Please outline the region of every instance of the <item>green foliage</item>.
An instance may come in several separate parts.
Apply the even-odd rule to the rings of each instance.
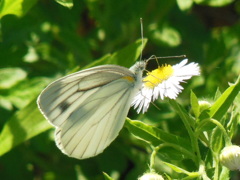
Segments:
[[[38,1],[36,0],[1,0],[0,3],[0,19],[4,16],[10,14],[12,14],[20,17],[27,13],[32,6]]]
[[[104,172],[103,173],[103,174],[105,178],[105,180],[115,180],[112,178]]]
[[[71,0],[57,0],[55,1],[63,6],[67,7],[68,8],[72,8],[73,6],[73,1]]]
[[[102,1],[63,0],[49,1],[23,0],[0,0],[0,135],[0,179],[135,179],[146,172],[157,172],[167,179],[205,179],[224,180],[237,177],[237,173],[233,174],[219,162],[219,154],[224,147],[239,142],[240,98],[239,62],[240,52],[240,24],[237,20],[239,16],[239,2],[230,0],[199,0],[133,1],[129,0],[119,1],[106,0]],[[164,56],[186,54],[190,61],[199,62],[201,69],[201,76],[193,78],[189,83],[184,85],[183,93],[175,100],[158,100],[154,102],[158,109],[153,106],[143,115],[138,115],[131,109],[124,127],[117,139],[99,156],[84,160],[76,160],[63,155],[57,148],[53,140],[53,128],[44,118],[37,108],[36,99],[40,92],[52,81],[67,74],[83,69],[102,64],[117,64],[122,66],[129,67],[139,58],[142,51],[142,45],[139,18],[143,17],[143,35],[148,39],[143,39],[143,57],[148,59],[151,55]],[[159,64],[176,64],[179,59],[161,60]],[[153,61],[149,61],[149,69],[156,68]]]
[[[212,106],[210,109],[209,114],[209,115],[211,118],[220,119],[227,113],[227,111],[231,105],[238,94],[240,90],[240,77],[239,75],[237,82],[234,84],[230,85],[230,86],[216,101]]]
[[[37,107],[36,100],[35,98],[28,106],[20,110],[7,122],[6,122],[0,135],[0,147],[4,147],[0,149],[0,155],[1,155],[12,149],[12,148],[21,143],[22,143],[32,137],[45,131],[51,127],[50,125],[43,117],[40,113]],[[133,44],[125,48],[118,52],[116,52],[112,55],[111,55],[103,59],[105,60],[100,62],[103,63],[114,63],[123,64],[126,62],[119,62],[124,58],[122,57],[126,57],[126,54],[133,59],[135,58],[133,57],[138,57],[142,50],[138,47],[141,47],[141,41],[138,41]],[[33,92],[35,90],[30,89],[30,92]],[[24,84],[25,89],[28,86]],[[129,60],[129,58],[125,58],[125,60]],[[10,80],[13,78],[9,77]],[[5,78],[6,78],[9,76],[5,76]],[[5,82],[7,79],[4,79]],[[14,133],[12,132],[14,129]],[[18,135],[20,136],[16,136],[16,134]],[[20,76],[22,73],[21,71]],[[14,94],[11,95],[14,96]],[[32,128],[27,128],[30,127]]]
[[[21,69],[19,68],[3,68],[5,69],[1,69],[1,76],[0,83],[1,81],[0,88],[3,89],[8,89],[12,87],[13,86],[19,82],[17,81],[20,81],[26,78],[27,73]]]
[[[233,2],[233,0],[195,0],[193,1],[199,4],[203,4],[211,6],[221,7],[222,6],[227,5]]]
[[[17,145],[24,142],[29,139],[51,128],[51,126],[48,122],[44,120],[41,114],[38,110],[36,104],[36,100],[35,98],[33,102],[32,102],[26,107],[19,111],[10,119],[6,122],[4,126],[0,135],[0,145],[1,147],[0,152],[0,156],[7,152],[13,148]]]

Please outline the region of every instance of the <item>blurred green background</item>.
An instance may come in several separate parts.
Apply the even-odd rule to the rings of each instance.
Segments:
[[[13,143],[6,152],[1,152],[0,163],[0,179],[103,179],[102,171],[117,179],[135,179],[146,171],[149,161],[149,153],[146,149],[148,145],[135,138],[124,127],[117,139],[99,156],[85,160],[78,160],[67,157],[60,152],[55,145],[51,126],[47,124],[36,108],[35,102],[37,97],[46,85],[58,78],[94,62],[98,64],[102,57],[120,50],[141,38],[140,17],[143,18],[144,36],[148,41],[143,51],[143,60],[153,55],[160,56],[168,56],[185,54],[190,62],[198,62],[201,67],[201,76],[193,78],[188,84],[184,84],[185,90],[178,98],[179,102],[189,107],[189,92],[191,88],[199,98],[211,101],[214,97],[216,90],[224,91],[228,86],[229,82],[233,83],[237,78],[240,72],[240,1],[228,0],[140,0],[136,1],[130,0],[115,1],[111,0],[62,0],[51,1],[43,0],[0,0],[0,116],[0,132],[5,128],[7,123],[14,122],[9,126],[13,135],[6,138],[0,138],[3,141],[11,140],[12,136],[19,138],[28,139],[22,143]],[[156,102],[161,111],[152,106],[146,114],[138,116],[132,109],[129,114],[130,118],[141,120],[176,134],[181,135],[185,133],[183,126],[177,119],[166,101]],[[165,60],[160,59],[159,64],[166,63],[174,64],[179,63],[179,59]],[[33,131],[31,135],[21,131],[20,125]],[[119,65],[133,65],[135,58],[131,61],[125,62],[118,62]],[[240,144],[239,134],[235,134],[234,143]],[[41,124],[36,128],[34,122],[37,118]],[[239,179],[238,174],[233,173],[232,178]],[[149,68],[157,68],[154,63]],[[27,124],[21,122],[28,118]]]

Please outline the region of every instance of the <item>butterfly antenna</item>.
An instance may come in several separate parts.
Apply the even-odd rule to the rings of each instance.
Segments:
[[[156,109],[161,110],[154,102],[151,102],[151,103]]]
[[[141,33],[141,38],[142,42],[141,49],[140,60],[142,60],[143,52],[143,45],[144,47],[143,43],[144,44],[143,40],[144,42],[143,37],[143,21],[141,17],[140,19]]]
[[[188,56],[184,55],[170,56],[156,57],[158,56],[153,55],[149,58],[148,59],[148,60],[157,59],[168,59],[181,58],[185,58]]]

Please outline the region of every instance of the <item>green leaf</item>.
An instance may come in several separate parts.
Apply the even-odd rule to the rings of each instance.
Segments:
[[[230,85],[230,87],[226,90],[225,91],[217,100],[212,106],[210,109],[209,113],[208,113],[210,117],[215,119],[220,120],[224,115],[233,102],[235,98],[238,94],[240,91],[240,77],[239,75],[238,79],[235,84]]]
[[[16,107],[20,109],[24,107],[30,103],[40,92],[40,89],[42,89],[53,80],[50,78],[44,78],[38,77],[40,78],[33,78],[29,80],[28,79],[23,81],[12,88],[11,89],[10,88],[7,96],[3,97],[4,98],[9,101]]]
[[[231,114],[231,116],[227,126],[229,130],[229,136],[232,137],[234,136],[237,131],[239,127],[238,127],[240,116],[240,110],[238,109],[240,109],[239,105],[240,107],[240,102],[239,100],[237,104],[236,102],[236,105]],[[240,99],[240,94],[236,97],[239,97]]]
[[[194,0],[194,2],[198,4],[202,4],[211,6],[218,7],[225,6],[233,2],[235,0]]]
[[[202,121],[199,122],[195,130],[196,133],[201,133],[199,132],[203,133],[201,132],[211,130],[216,127],[216,125],[212,123],[212,122],[207,119],[202,120],[201,118]]]
[[[178,173],[183,173],[191,177],[192,178],[194,178],[199,177],[199,173],[195,172],[189,172],[175,165],[165,162],[162,162],[165,164],[173,170]]]
[[[219,89],[218,87],[217,89],[214,96],[213,100],[216,101],[222,94],[220,90]]]
[[[170,99],[169,101],[172,106],[174,109],[178,114],[182,120],[185,120],[182,122],[186,123],[186,122],[192,127],[196,126],[195,125],[195,122],[193,118],[189,116],[189,115],[183,107],[174,100],[172,100]],[[186,126],[188,125],[184,124],[186,128],[188,127]]]
[[[11,14],[15,15],[19,17],[20,17],[26,14],[29,10],[37,1],[38,0],[1,0],[0,3],[0,20],[4,15]]]
[[[162,45],[170,47],[175,47],[181,44],[181,37],[178,31],[172,27],[171,27],[167,25],[163,25],[160,29],[157,24],[151,24],[150,28],[151,36],[151,37],[154,41],[156,43],[160,45]]]
[[[223,180],[230,179],[229,173],[230,175],[229,170],[229,169],[223,166],[222,166],[219,177],[219,180]]]
[[[211,136],[210,143],[212,151],[217,153],[218,155],[222,149],[224,144],[223,140],[223,136],[222,132],[219,128],[215,128],[212,133]]]
[[[191,140],[192,147],[194,152],[198,153],[198,148],[196,147],[197,141],[196,136],[193,130],[194,128],[195,130],[195,125],[196,121],[189,115],[183,107],[174,100],[170,99],[169,100],[169,101],[171,105],[178,114],[180,117],[188,133]]]
[[[198,102],[197,96],[195,95],[193,91],[191,91],[191,96],[190,94],[191,98],[191,104],[192,110],[196,118],[198,118],[200,114],[200,108]]]
[[[20,68],[2,68],[4,69],[0,69],[0,89],[6,89],[10,88],[15,85],[20,81],[21,81],[26,78],[27,74],[25,71]]]
[[[193,4],[193,0],[177,0],[177,3],[180,9],[183,11],[189,10],[192,6]]]
[[[89,64],[83,67],[83,69],[91,68],[91,67],[100,65],[109,63],[109,59],[111,58],[111,54],[106,54],[105,56],[101,57],[101,58],[96,60]],[[80,70],[79,68],[78,70]]]
[[[0,107],[5,108],[3,109],[9,110],[9,111],[13,109],[12,103],[7,99],[3,96],[0,95]]]
[[[114,179],[110,177],[107,173],[103,172],[104,178],[106,180],[114,180]]]
[[[177,146],[179,146],[180,150],[182,150],[185,152],[190,151],[191,149],[191,147],[187,140],[181,137],[164,132],[164,131],[152,126],[146,124],[140,121],[134,120],[130,120],[128,117],[127,120],[125,122],[125,127],[135,136],[142,140],[155,146],[157,146],[164,142],[165,143],[173,144]],[[192,156],[191,153],[187,153],[187,156]]]
[[[142,45],[142,40],[138,40],[131,44],[116,52],[111,55],[112,54],[107,54],[101,58],[84,67],[83,69],[88,68],[99,65],[104,64],[117,64],[122,66],[129,67],[133,65],[133,62],[137,60],[141,53],[143,49],[147,42],[147,39],[144,39]]]
[[[69,8],[70,10],[73,6],[73,1],[71,0],[55,0],[55,1],[63,6]]]
[[[37,107],[36,100],[33,100],[29,105],[15,114],[4,126],[0,135],[0,156],[6,153],[16,146],[33,137],[51,128],[52,127],[44,118],[40,112]]]
[[[140,55],[143,49],[147,42],[147,39],[143,39],[143,45],[142,43],[142,39],[140,39],[134,42],[134,43],[127,46],[119,51],[115,52],[110,58],[109,61],[112,63],[118,64],[122,66],[129,67],[133,65],[133,59],[135,62]]]
[[[180,179],[184,180],[195,179],[201,176],[199,172],[189,172],[173,164],[168,163],[166,162],[162,162],[169,167],[174,171],[178,173],[182,173],[187,175],[187,177],[183,178]]]

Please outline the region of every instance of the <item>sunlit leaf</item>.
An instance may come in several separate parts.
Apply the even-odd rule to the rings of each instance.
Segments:
[[[169,163],[165,162],[162,162],[165,164],[175,171],[175,172],[187,174],[187,175],[191,173],[181,168]]]
[[[68,8],[72,8],[73,6],[73,1],[71,0],[55,0],[55,1],[63,6]]]
[[[38,1],[36,0],[1,0],[0,3],[0,20],[4,15],[11,14],[15,15],[19,17],[22,16],[27,13],[32,6]]]
[[[235,98],[238,94],[240,91],[240,75],[236,83],[235,84],[231,84],[229,88],[222,94],[212,106],[210,109],[209,115],[215,119],[221,119],[233,102]]]
[[[23,69],[19,68],[2,68],[4,69],[0,69],[0,89],[7,89],[13,86],[19,82],[20,81],[26,78],[27,74]]]
[[[0,135],[0,156],[1,156],[9,151],[16,146],[33,137],[51,128],[51,126],[44,118],[40,112],[37,107],[36,100],[34,100],[25,108],[16,113],[10,120],[6,122],[4,126]]]
[[[117,52],[112,55],[109,61],[112,63],[118,64],[122,66],[129,67],[133,65],[133,61],[136,61],[137,59],[140,55],[143,49],[147,42],[147,39],[144,39],[142,45],[142,40],[140,39],[129,45]]]
[[[198,118],[200,113],[200,108],[198,102],[198,100],[196,96],[193,92],[192,90],[191,92],[191,107],[194,114],[196,118]]]
[[[171,27],[167,25],[163,25],[162,27],[158,27],[157,24],[151,24],[150,27],[151,37],[155,43],[160,44],[158,45],[163,45],[171,47],[175,47],[179,45],[181,42],[181,36],[177,30],[172,27]]]
[[[194,0],[194,2],[198,4],[202,4],[212,6],[218,7],[225,6],[233,2],[235,0]]]
[[[187,140],[181,137],[165,132],[162,130],[152,126],[146,124],[140,121],[127,119],[125,123],[125,127],[127,127],[130,132],[135,136],[140,139],[155,146],[157,146],[164,142],[165,143],[173,144],[179,146],[179,149],[181,149],[185,151],[189,151],[191,148],[191,147]]]
[[[42,89],[53,80],[50,78],[42,78],[38,77],[40,78],[34,78],[30,80],[25,80],[10,89],[8,95],[4,98],[10,101],[13,105],[19,109],[23,108],[24,107],[28,104],[40,93],[40,89]]]
[[[165,164],[169,167],[174,171],[180,173],[182,173],[188,175],[188,177],[185,177],[184,180],[190,179],[194,179],[200,176],[201,175],[197,172],[189,172],[185,170],[184,169],[177,166],[173,164],[165,162],[162,162]]]
[[[177,3],[180,9],[184,11],[188,10],[192,7],[193,3],[193,0],[177,0]]]
[[[223,166],[222,165],[222,169],[220,173],[219,180],[223,180],[230,179],[229,173],[230,175],[229,169]]]
[[[114,179],[110,177],[107,173],[103,172],[104,178],[106,180],[114,180]]]
[[[217,128],[215,128],[211,134],[210,145],[211,145],[211,149],[216,153],[220,153],[220,152],[224,146],[223,137],[222,131],[221,131]],[[217,142],[219,143],[216,143]]]

